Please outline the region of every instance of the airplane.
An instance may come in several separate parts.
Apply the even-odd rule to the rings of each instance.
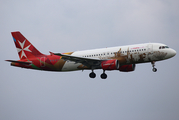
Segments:
[[[98,69],[102,69],[104,73],[100,74],[102,79],[106,79],[107,75],[104,71],[118,70],[122,72],[130,72],[135,70],[136,64],[143,63],[151,62],[153,68],[153,72],[157,72],[157,68],[155,68],[155,62],[163,60],[168,59],[175,56],[176,55],[176,51],[168,47],[167,45],[159,43],[150,43],[130,45],[105,48],[96,49],[79,51],[63,53],[56,53],[50,52],[50,54],[48,55],[43,54],[36,49],[19,31],[11,32],[14,41],[20,60],[5,60],[12,63],[10,64],[13,66],[31,69],[49,71],[56,71],[61,72],[66,71],[87,70],[91,70],[91,73],[89,75],[90,78],[95,78],[96,76],[94,70]]]

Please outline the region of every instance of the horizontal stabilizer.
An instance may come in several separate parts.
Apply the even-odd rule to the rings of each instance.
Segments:
[[[28,65],[33,63],[30,62],[19,61],[11,60],[6,60],[5,61],[17,63],[26,64]]]

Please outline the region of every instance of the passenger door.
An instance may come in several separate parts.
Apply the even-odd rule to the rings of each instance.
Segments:
[[[152,61],[153,59],[153,45],[152,44],[148,44],[147,52],[149,61]]]

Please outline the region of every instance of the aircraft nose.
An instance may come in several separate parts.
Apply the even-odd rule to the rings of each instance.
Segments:
[[[170,53],[173,58],[176,54],[176,51],[172,49],[171,49]]]

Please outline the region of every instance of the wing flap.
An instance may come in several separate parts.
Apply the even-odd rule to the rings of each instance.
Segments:
[[[80,63],[84,65],[89,67],[94,66],[99,66],[101,62],[101,61],[105,61],[97,58],[88,58],[75,56],[71,55],[67,55],[59,53],[54,53],[54,55],[62,56],[61,60],[62,59],[66,61],[68,61],[66,60],[72,61],[76,63]]]
[[[62,56],[64,60],[65,59],[66,59],[70,60],[69,59],[73,60],[71,59],[76,60],[81,59],[86,60],[99,61],[101,59],[95,58],[87,58],[75,56],[62,54],[60,53],[54,53],[54,55]]]

